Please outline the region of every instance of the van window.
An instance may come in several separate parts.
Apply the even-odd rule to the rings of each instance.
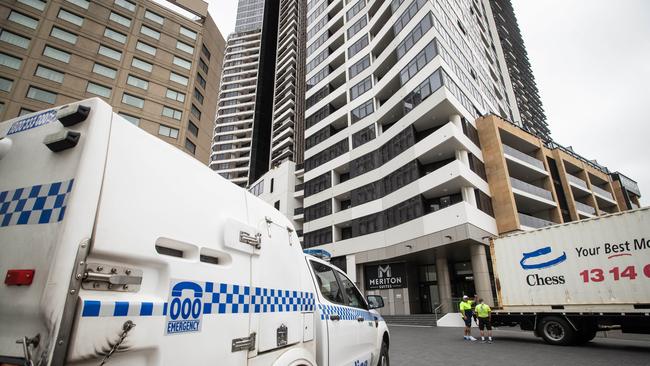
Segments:
[[[367,309],[367,307],[364,298],[354,285],[346,276],[341,273],[337,273],[337,276],[345,293],[347,301],[346,305],[352,307]]]
[[[337,279],[332,269],[325,265],[312,261],[311,264],[315,274],[321,294],[330,302],[341,304],[345,304],[341,290]]]

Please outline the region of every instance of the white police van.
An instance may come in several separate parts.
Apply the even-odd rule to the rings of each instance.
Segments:
[[[111,107],[97,98],[9,120],[0,125],[0,268],[6,280],[0,286],[0,364],[63,365],[388,365],[389,334],[386,324],[373,308],[384,306],[380,297],[365,299],[345,274],[322,260],[304,254],[290,222],[271,206],[223,179],[193,158],[134,126],[112,112]]]

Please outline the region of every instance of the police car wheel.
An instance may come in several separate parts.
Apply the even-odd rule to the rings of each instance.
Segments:
[[[390,362],[389,363],[388,347],[386,343],[382,342],[379,359],[378,366],[389,366]]]
[[[550,316],[542,319],[541,324],[541,337],[548,343],[554,345],[560,345],[564,346],[573,344],[576,334],[576,333],[569,323],[565,319],[554,316]]]

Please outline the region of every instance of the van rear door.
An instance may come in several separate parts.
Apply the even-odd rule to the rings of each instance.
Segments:
[[[75,278],[79,265],[77,258],[83,258],[89,246],[99,197],[110,128],[111,108],[97,98],[74,104],[91,108],[86,119],[65,128],[57,116],[57,108],[20,117],[0,124],[0,241],[2,248],[0,259],[0,270],[6,281],[0,287],[0,362],[17,362],[29,355],[36,362],[63,364],[75,310],[80,280]],[[80,134],[76,146],[56,152],[45,146],[44,139],[53,140],[66,130]],[[27,341],[27,355],[17,340]],[[74,116],[84,119],[82,111]]]

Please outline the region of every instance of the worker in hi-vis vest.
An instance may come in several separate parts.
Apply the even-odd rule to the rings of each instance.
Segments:
[[[475,308],[475,313],[478,319],[478,324],[482,343],[485,343],[485,329],[487,328],[488,339],[488,343],[493,343],[492,337],[491,314],[492,310],[488,305],[484,303],[483,299],[481,298]]]
[[[477,295],[474,296],[474,300],[469,300],[469,297],[466,295],[464,295],[462,300],[459,305],[461,315],[463,319],[465,324],[464,335],[464,340],[477,341],[471,334],[471,320],[472,322],[474,304],[477,298]]]

